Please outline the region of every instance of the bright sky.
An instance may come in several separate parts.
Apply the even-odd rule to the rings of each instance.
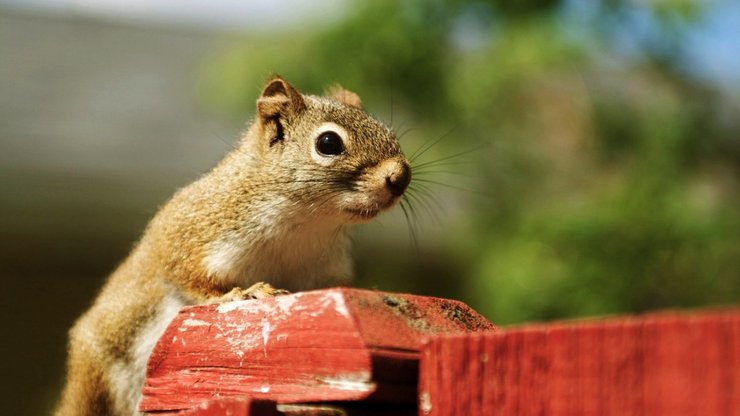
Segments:
[[[687,64],[693,68],[700,78],[708,80],[718,80],[735,91],[740,90],[740,2],[735,0],[714,1],[715,6],[710,8],[703,20],[702,29],[694,32],[686,41],[693,61]]]

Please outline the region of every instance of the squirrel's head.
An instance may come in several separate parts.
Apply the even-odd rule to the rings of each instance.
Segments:
[[[365,112],[357,95],[338,86],[333,87],[325,97],[303,95],[279,76],[268,81],[257,101],[257,119],[250,134],[248,151],[259,159],[260,171],[271,176],[266,183],[279,184],[284,197],[301,204],[308,204],[311,214],[334,217],[345,223],[364,222],[397,203],[411,181],[411,170],[407,160],[401,151],[395,133]]]

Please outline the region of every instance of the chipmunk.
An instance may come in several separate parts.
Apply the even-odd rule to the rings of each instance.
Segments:
[[[411,169],[393,132],[363,110],[358,95],[336,86],[326,97],[303,95],[279,76],[269,80],[257,101],[256,117],[237,146],[213,170],[177,192],[154,216],[134,249],[109,278],[91,308],[77,321],[70,332],[66,382],[56,415],[136,415],[149,354],[175,314],[186,305],[265,297],[282,293],[349,284],[353,272],[348,231],[352,225],[366,222],[398,202],[411,180]]]

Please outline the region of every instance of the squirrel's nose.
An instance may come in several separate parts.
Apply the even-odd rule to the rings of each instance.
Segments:
[[[411,169],[406,161],[401,161],[396,164],[396,169],[389,173],[386,179],[386,186],[391,193],[393,195],[397,197],[402,195],[410,182],[411,178]]]

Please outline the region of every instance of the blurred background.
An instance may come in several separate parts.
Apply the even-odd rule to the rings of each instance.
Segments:
[[[397,130],[407,155],[414,155],[414,180],[408,218],[399,209],[356,231],[357,286],[462,299],[499,325],[662,309],[738,304],[740,293],[740,4],[731,0],[604,0],[450,1],[252,0],[178,1],[128,0],[0,0],[0,254],[3,402],[7,415],[48,414],[63,380],[66,331],[94,297],[105,278],[125,256],[157,208],[177,189],[203,174],[229,150],[254,111],[254,102],[267,75],[279,72],[302,91],[318,94],[335,81],[360,94],[366,109]]]

